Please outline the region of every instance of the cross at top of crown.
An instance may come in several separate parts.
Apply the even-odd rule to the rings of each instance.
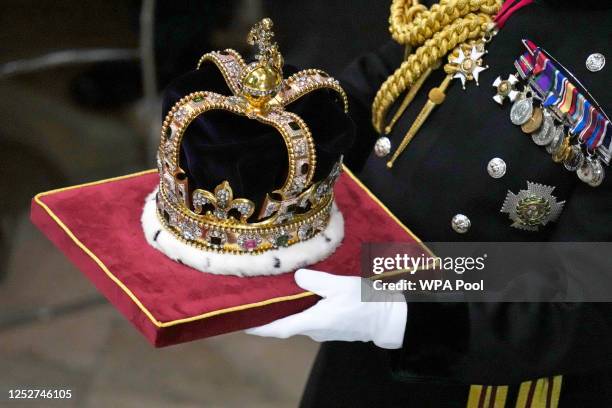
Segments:
[[[276,65],[279,53],[278,50],[278,45],[272,41],[274,34],[272,30],[273,23],[270,18],[264,18],[253,26],[247,37],[247,42],[251,45],[256,46],[257,52],[255,56],[258,62]]]

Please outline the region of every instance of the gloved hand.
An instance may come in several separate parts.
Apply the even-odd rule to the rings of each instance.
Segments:
[[[402,346],[407,316],[407,305],[402,294],[376,293],[378,302],[362,302],[362,285],[364,292],[364,298],[375,291],[359,277],[338,276],[323,272],[305,269],[300,269],[295,274],[295,281],[301,287],[323,297],[318,303],[303,312],[280,319],[266,325],[247,330],[246,333],[259,336],[285,338],[299,334],[308,336],[317,341],[372,341],[381,348],[394,349]]]

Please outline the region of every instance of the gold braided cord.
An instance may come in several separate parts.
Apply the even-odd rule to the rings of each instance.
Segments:
[[[410,44],[410,42],[404,40],[405,33],[414,19],[422,14],[427,12],[428,10],[425,6],[420,4],[415,0],[394,0],[391,5],[389,20],[389,30],[393,39],[400,44]]]
[[[400,44],[416,46],[422,44],[437,32],[443,29],[457,19],[472,13],[483,13],[489,15],[495,14],[500,7],[499,0],[443,0],[428,9],[414,0],[396,0],[392,3],[389,21],[389,29],[394,40]]]
[[[384,82],[374,98],[372,109],[372,124],[380,134],[384,127],[384,122],[388,109],[403,92],[415,83],[422,74],[429,68],[433,66],[450,52],[458,45],[470,40],[480,38],[486,33],[491,19],[489,15],[482,13],[476,14],[470,13],[463,17],[457,19],[437,32],[405,60],[395,72]]]

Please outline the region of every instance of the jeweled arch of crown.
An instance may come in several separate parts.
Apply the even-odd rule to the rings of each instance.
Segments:
[[[258,253],[308,240],[324,229],[328,224],[333,201],[333,187],[341,171],[341,157],[327,177],[320,181],[313,181],[316,167],[316,152],[313,137],[306,123],[296,114],[285,110],[285,106],[312,91],[325,88],[335,91],[340,97],[345,113],[348,109],[347,96],[337,81],[321,70],[311,69],[301,71],[283,79],[283,59],[273,38],[272,21],[266,18],[255,25],[248,34],[247,42],[256,48],[255,61],[247,64],[237,52],[231,49],[203,54],[196,68],[212,63],[219,69],[232,94],[226,95],[203,90],[184,96],[170,110],[163,121],[157,159],[160,183],[156,199],[158,216],[163,226],[182,241],[205,250],[236,254]],[[226,180],[208,190],[199,188],[193,189],[185,172],[180,166],[180,147],[186,128],[199,116],[212,110],[224,110],[273,127],[285,141],[288,157],[287,176],[282,186],[267,194],[257,213],[255,203],[245,198],[235,197],[230,183]]]

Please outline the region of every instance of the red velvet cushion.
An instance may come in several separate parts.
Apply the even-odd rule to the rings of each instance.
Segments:
[[[31,218],[33,222],[96,286],[120,312],[156,346],[161,347],[257,326],[303,310],[317,302],[317,297],[295,285],[292,272],[277,276],[244,278],[203,273],[172,261],[146,243],[140,223],[141,213],[145,198],[155,187],[159,180],[156,170],[144,172],[38,194],[32,201]],[[394,217],[347,171],[340,178],[335,189],[337,202],[345,218],[345,236],[342,244],[330,258],[310,267],[314,269],[346,275],[360,275],[360,247],[363,242],[415,241],[416,237]]]

